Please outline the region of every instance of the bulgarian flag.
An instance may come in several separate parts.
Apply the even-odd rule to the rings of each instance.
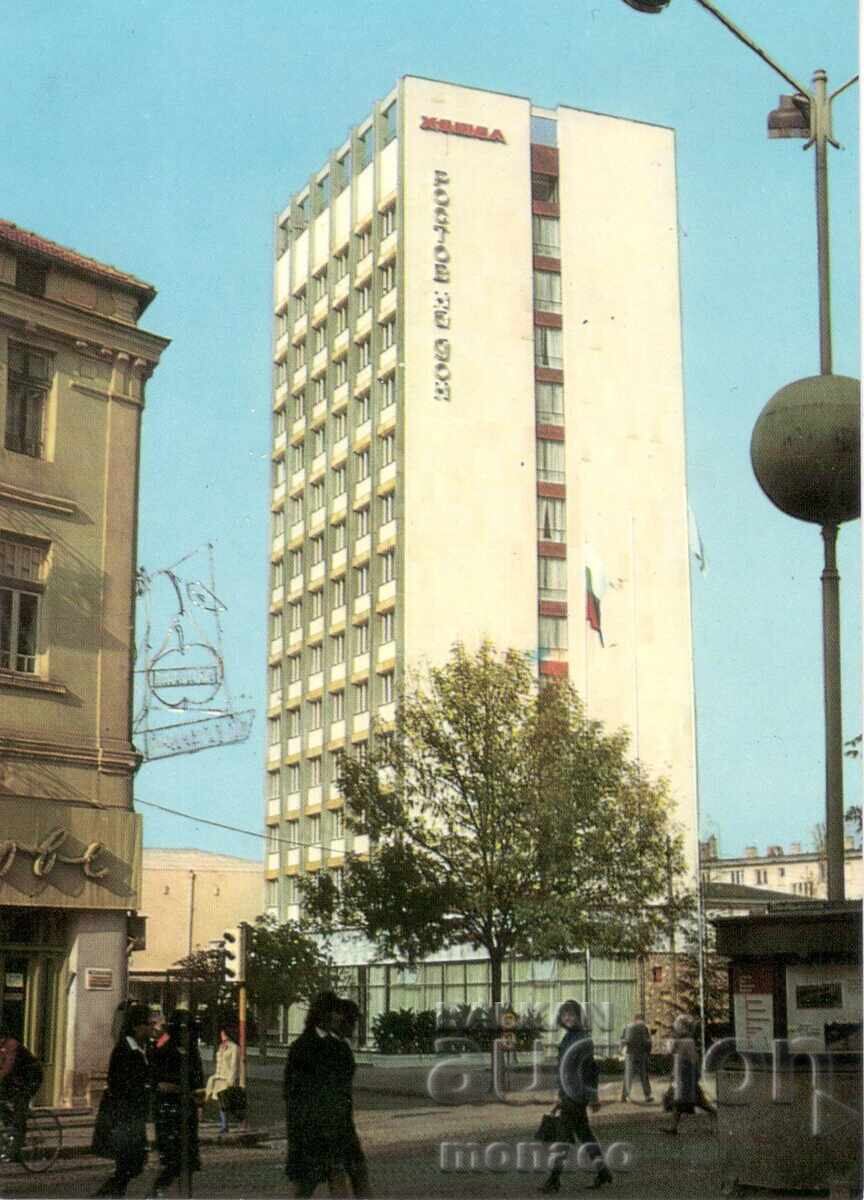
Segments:
[[[585,548],[586,611],[586,620],[591,629],[598,634],[601,646],[604,646],[601,618],[601,601],[607,587],[607,580],[606,573],[601,560],[591,545],[586,543]]]

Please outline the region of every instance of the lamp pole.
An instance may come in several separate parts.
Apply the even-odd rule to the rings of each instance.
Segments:
[[[830,95],[826,71],[815,70],[809,90],[784,68],[710,0],[694,0],[796,90],[793,96],[781,96],[780,105],[768,118],[769,137],[805,137],[805,149],[814,148],[820,367],[820,376],[790,384],[775,395],[758,418],[751,444],[751,459],[759,484],[774,503],[790,515],[820,524],[824,548],[824,565],[821,577],[822,593],[823,691],[825,724],[825,762],[827,889],[829,901],[845,899],[843,819],[843,766],[839,605],[839,575],[836,565],[836,542],[840,522],[860,516],[859,388],[857,381],[832,375],[832,354],[827,145],[839,148],[831,133],[832,101],[859,79],[857,73]],[[624,0],[632,8],[643,13],[660,14],[672,0]]]

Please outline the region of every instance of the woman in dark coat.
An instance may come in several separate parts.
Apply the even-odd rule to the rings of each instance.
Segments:
[[[588,1116],[589,1105],[596,1103],[599,1073],[594,1056],[593,1043],[585,1027],[581,1005],[576,1000],[567,1000],[560,1006],[557,1023],[565,1030],[558,1049],[559,1101],[560,1109],[559,1125],[561,1141],[585,1147],[585,1153],[592,1163],[595,1172],[591,1187],[597,1188],[614,1179],[604,1162],[600,1148],[591,1129]],[[559,1191],[564,1162],[560,1158],[540,1190],[547,1193]]]
[[[150,1070],[147,1053],[148,1037],[150,1030],[150,1013],[145,1006],[132,1004],[126,1009],[120,1035],[110,1057],[106,1090],[101,1101],[91,1149],[94,1154],[115,1159],[115,1171],[94,1195],[120,1197],[125,1196],[128,1183],[143,1171],[147,1156],[147,1137],[146,1124],[149,1108],[149,1090]]]
[[[353,1112],[353,1078],[356,1066],[350,1042],[353,1037],[360,1014],[359,1006],[351,999],[339,999],[333,1019],[333,1032],[344,1046],[344,1064],[343,1086],[347,1095],[350,1126],[349,1144],[345,1164],[345,1169],[349,1178],[353,1195],[359,1199],[369,1197],[369,1175],[366,1157],[356,1129]]]
[[[293,1185],[295,1197],[311,1197],[319,1183],[327,1181],[332,1194],[345,1186],[349,1166],[354,1160],[353,1124],[351,1106],[351,1086],[352,1064],[345,1043],[333,1034],[334,1019],[339,1001],[333,992],[324,992],[315,997],[307,1014],[304,1032],[291,1044],[286,1061],[283,1092],[286,1105],[287,1131],[287,1150],[286,1173]]]
[[[159,1152],[161,1169],[153,1183],[153,1194],[158,1195],[187,1169],[191,1172],[201,1170],[198,1131],[198,1106],[203,1100],[204,1075],[197,1045],[197,1033],[189,1013],[183,1010],[176,1010],[168,1022],[152,1053],[152,1080],[154,1095],[154,1114],[157,1148]]]

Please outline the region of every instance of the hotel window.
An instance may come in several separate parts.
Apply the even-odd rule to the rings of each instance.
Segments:
[[[384,112],[382,116],[383,138],[383,146],[388,145],[392,140],[396,138],[398,130],[397,125],[398,109],[397,102],[394,100]]]
[[[285,839],[289,844],[295,848],[299,845],[299,820],[293,819],[287,821],[285,827]],[[293,764],[287,769],[289,779],[293,779],[293,785],[289,790],[297,793],[300,789],[300,768],[299,764]]]
[[[284,459],[278,459],[273,465],[273,483],[274,487],[278,487],[284,484],[286,479],[286,471]]]
[[[292,470],[297,471],[303,468],[304,464],[304,443],[302,441],[292,447]]]
[[[369,750],[368,741],[365,740],[354,744],[354,755],[359,763],[364,764],[368,761],[368,754]]]
[[[313,458],[325,452],[326,447],[326,427],[322,425],[317,428],[313,431]]]
[[[393,702],[394,692],[394,672],[387,672],[381,675],[381,703],[385,704]]]
[[[299,736],[301,727],[300,718],[300,712],[299,708],[286,710],[286,714],[287,733],[288,737],[295,737]]]
[[[354,713],[363,712],[368,711],[368,682],[363,682],[354,685]]]
[[[302,496],[291,497],[291,513],[292,525],[302,520],[303,516],[303,500]]]
[[[304,340],[295,345],[294,348],[294,366],[295,370],[306,364],[306,344]]]
[[[349,256],[348,249],[346,248],[335,255],[334,260],[334,279],[337,281],[341,280],[348,273],[349,267]]]
[[[280,409],[274,416],[274,437],[278,438],[280,435],[285,433],[286,427],[286,418],[284,409]]]
[[[357,397],[356,403],[355,420],[356,424],[360,425],[369,420],[370,414],[370,394],[367,390],[363,395]]]
[[[371,339],[367,337],[357,345],[357,369],[361,370],[371,363]]]
[[[279,716],[268,719],[268,741],[270,746],[275,746],[280,744],[281,738],[281,722]]]
[[[351,183],[352,169],[352,157],[349,149],[337,162],[336,167],[336,173],[335,190],[337,194],[345,189]]]
[[[763,869],[756,869],[756,885],[767,884],[767,870]]]
[[[344,719],[344,689],[331,693],[331,706],[332,710],[331,717],[332,721],[338,721]]]
[[[382,583],[387,583],[392,581],[395,577],[395,562],[396,560],[395,551],[390,550],[381,555],[381,575]]]
[[[309,729],[317,729],[321,728],[322,722],[322,702],[319,698],[309,703]],[[319,771],[320,769],[320,760],[312,760],[319,762]]]
[[[558,217],[551,217],[534,214],[532,219],[533,231],[533,248],[535,254],[548,257],[560,257],[560,223]]]
[[[380,384],[381,408],[385,408],[396,401],[396,384],[395,375],[391,374],[384,378]]]
[[[330,200],[330,176],[329,173],[316,182],[316,206],[319,213],[325,209],[329,204]]]
[[[284,572],[283,561],[281,559],[272,565],[272,575],[271,586],[275,589],[282,587],[284,582]]]
[[[294,317],[298,318],[306,314],[307,310],[307,295],[305,287],[297,293],[294,299]]]
[[[532,199],[548,203],[559,203],[559,182],[557,176],[537,173],[532,173]]]
[[[287,382],[287,366],[285,362],[279,362],[274,365],[274,385],[276,389],[278,389]]]
[[[381,351],[386,350],[395,344],[396,338],[396,323],[395,319],[383,323],[381,327]]]
[[[381,236],[382,240],[394,232],[396,227],[396,207],[393,205],[385,210],[381,215]]]
[[[277,230],[277,257],[285,253],[289,246],[290,232],[289,223],[286,221],[279,224]]]
[[[739,884],[742,882],[743,872],[740,870],[734,870],[730,872],[730,882]]]
[[[332,547],[334,552],[343,549],[346,544],[346,523],[341,521],[332,526]]]
[[[291,552],[290,557],[290,574],[292,579],[303,574],[303,551],[300,549]]]
[[[305,414],[305,392],[301,391],[294,396],[293,401],[294,420],[299,420],[303,418]]]
[[[380,440],[381,466],[388,465],[395,460],[395,434],[391,432],[383,436]]]
[[[31,674],[36,674],[39,612],[46,558],[45,549],[32,543],[3,538],[0,541],[0,669]]]
[[[372,300],[372,292],[370,283],[366,283],[357,290],[357,314],[361,315],[371,308]]]
[[[396,278],[396,269],[395,262],[392,261],[380,269],[380,283],[382,295],[386,294],[395,286]]]
[[[347,381],[348,375],[348,365],[347,358],[342,358],[333,364],[333,375],[334,387],[339,387]]]
[[[358,539],[369,533],[369,506],[357,510],[355,515],[356,525],[355,537]]]
[[[285,877],[284,884],[285,903],[294,904],[298,902],[299,893],[298,892],[297,877],[293,875]],[[275,882],[268,880],[267,883]]]
[[[317,565],[324,561],[324,538],[322,534],[311,539],[310,544],[310,549],[311,565]]]
[[[380,502],[380,524],[387,524],[395,518],[395,492],[392,491],[381,497]]]
[[[321,643],[317,643],[309,648],[309,670],[310,674],[317,674],[323,669],[323,647]]]
[[[299,653],[288,657],[287,662],[289,682],[298,682],[301,676],[301,659]]]
[[[367,563],[355,569],[355,596],[361,596],[369,593],[369,568]]]
[[[313,301],[317,301],[326,295],[327,291],[327,274],[326,269],[313,276]]]
[[[561,275],[557,272],[534,270],[534,303],[536,310],[554,313],[561,313]]]
[[[342,632],[333,636],[331,640],[331,660],[333,664],[340,664],[344,662],[345,658],[345,636]]]
[[[280,777],[278,772],[273,772],[268,774],[267,787],[267,794],[268,800],[277,801],[281,798]]]
[[[289,604],[289,626],[290,630],[295,631],[302,627],[302,603],[298,601]]]
[[[538,422],[543,423],[564,425],[564,397],[563,384],[556,382],[545,382],[537,381],[535,385],[535,392],[536,414]]]
[[[331,756],[330,777],[334,785],[339,791],[339,782],[344,766],[344,750],[340,748],[332,752]],[[344,707],[344,692],[343,694],[343,709]]]
[[[340,608],[345,604],[346,594],[345,580],[343,576],[332,582],[332,597],[331,604],[333,608]]]
[[[346,489],[346,472],[343,465],[333,470],[333,493],[334,497],[338,496],[344,493]]]
[[[336,840],[341,839],[344,835],[344,809],[336,809],[331,812],[331,837]]]
[[[372,162],[375,147],[374,126],[370,125],[363,133],[358,136],[358,170],[361,171]]]
[[[369,635],[369,627],[368,622],[364,622],[355,626],[354,639],[354,649],[355,655],[360,655],[368,652],[369,642],[368,633]]]
[[[357,249],[357,259],[361,260],[369,254],[371,247],[371,229],[367,228],[358,234],[356,243]]]
[[[321,839],[321,821],[320,814],[316,814],[306,817],[306,838],[307,842],[316,843],[320,843]],[[313,764],[318,763],[319,780],[320,778],[320,758],[309,760],[310,784],[314,768]]]
[[[281,637],[282,633],[281,623],[282,621],[281,613],[272,613],[270,616],[270,636],[271,640],[275,640]]]
[[[326,323],[314,328],[313,337],[313,352],[316,354],[325,349],[327,345],[327,336]]]
[[[537,439],[537,472],[539,481],[561,483],[565,481],[566,476],[565,465],[565,451],[563,442],[544,439]]]
[[[333,443],[338,442],[347,435],[347,413],[343,410],[332,417],[332,427]]]
[[[563,349],[562,330],[539,326],[535,326],[535,365],[560,370],[563,366]]]
[[[567,635],[567,618],[540,616],[539,621],[539,644],[541,649],[566,649],[568,644]]]
[[[395,612],[391,610],[380,615],[380,639],[381,643],[386,643],[394,640],[395,634]]]
[[[284,536],[285,520],[285,513],[283,509],[278,509],[273,515],[273,525],[272,530],[274,539]]]
[[[324,494],[324,485],[323,481],[319,481],[312,484],[310,490],[310,499],[311,509],[313,512],[323,506],[325,497]]]
[[[355,453],[355,470],[354,475],[355,481],[361,481],[367,478],[370,473],[370,456],[368,448],[362,451]]]
[[[543,497],[538,497],[538,538],[545,541],[566,542],[566,502],[562,499]]]
[[[310,619],[314,620],[323,616],[323,589],[318,589],[310,593]]]
[[[348,326],[348,306],[346,302],[334,310],[333,321],[333,327],[334,335],[340,335]]]
[[[296,219],[294,227],[295,235],[298,235],[307,227],[309,218],[309,197],[308,193],[303,199],[297,202],[296,209]]]
[[[309,783],[311,787],[316,787],[321,785],[322,779],[322,758],[319,756],[309,760]],[[316,728],[320,727],[320,720],[321,700],[312,702],[310,706],[314,712],[317,705],[319,719],[317,724],[312,727]],[[314,840],[317,840],[320,834],[317,834]]]
[[[326,376],[321,376],[314,381],[313,386],[313,404],[316,406],[325,401],[327,392],[326,381]]]
[[[560,601],[567,597],[567,564],[565,559],[541,557],[538,560],[538,579],[540,599]]]

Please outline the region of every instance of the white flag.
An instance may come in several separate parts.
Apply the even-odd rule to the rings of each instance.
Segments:
[[[689,548],[690,552],[694,557],[702,574],[707,573],[707,563],[701,537],[695,515],[692,509],[688,505],[688,526]]]

